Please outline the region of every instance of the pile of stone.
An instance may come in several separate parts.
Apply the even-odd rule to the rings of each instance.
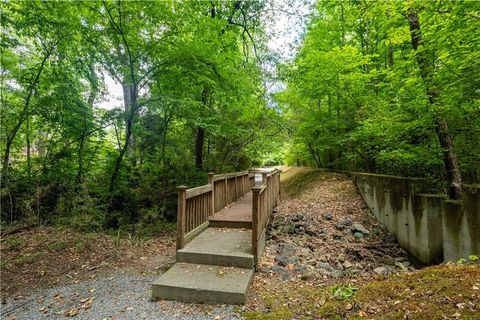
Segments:
[[[360,223],[354,222],[349,218],[345,218],[339,221],[336,226],[337,230],[342,231],[348,236],[352,236],[356,239],[360,239],[370,234],[370,231]]]

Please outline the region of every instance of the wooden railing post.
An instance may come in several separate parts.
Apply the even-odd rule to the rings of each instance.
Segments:
[[[254,259],[254,267],[256,270],[258,263],[258,255],[259,227],[259,195],[260,187],[254,186],[252,189],[252,251]]]
[[[238,199],[239,195],[238,177],[238,175],[235,175],[235,195],[233,201],[236,201]]]
[[[251,190],[255,185],[255,171],[251,169],[249,171],[249,190]],[[250,174],[252,174],[253,175],[252,180],[250,180]]]
[[[229,202],[229,195],[228,184],[228,180],[226,177],[224,180],[225,190],[224,188],[225,192],[225,197],[224,195],[225,200],[223,206],[226,206]]]
[[[210,216],[214,214],[215,212],[215,189],[214,174],[213,172],[209,172],[208,175],[208,183],[212,186],[211,197],[211,209],[208,216]]]
[[[247,172],[247,176],[245,175],[245,172],[242,176],[241,183],[242,181],[242,197],[246,192],[246,190],[245,185],[246,187],[245,179],[246,177],[248,178],[248,174]]]
[[[177,237],[176,246],[177,250],[181,249],[184,245],[185,227],[186,204],[186,193],[187,187],[185,186],[179,186],[178,188],[177,186],[178,198],[177,223]]]
[[[281,183],[280,180],[281,172],[278,172],[277,177],[277,185],[278,191],[277,204],[279,200],[280,202],[281,200],[281,186],[280,188]]]
[[[267,173],[265,172],[260,173],[262,174],[262,184],[267,184]]]

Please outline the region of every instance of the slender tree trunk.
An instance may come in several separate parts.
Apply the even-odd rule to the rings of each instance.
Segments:
[[[83,115],[83,129],[79,144],[78,153],[78,167],[76,180],[77,184],[81,184],[83,182],[84,170],[84,155],[85,145],[87,144],[88,130],[87,113],[86,109]],[[95,71],[93,64],[89,64],[89,79],[91,88],[89,96],[87,102],[89,108],[88,112],[92,111],[95,100],[98,93],[98,77]]]
[[[131,107],[132,109],[133,91],[133,85],[129,84],[122,83],[123,94],[124,98],[124,108],[125,114],[129,114]],[[127,152],[129,156],[133,156],[134,146],[134,144],[135,146],[133,132],[131,135],[129,146]],[[126,118],[125,123],[127,125],[128,118],[127,120]]]
[[[125,140],[123,147],[119,150],[119,154],[116,159],[113,172],[110,181],[109,188],[109,192],[112,193],[114,189],[118,176],[124,156],[129,147],[129,144],[132,132],[132,122],[131,120],[127,120],[127,128]]]
[[[111,194],[113,191],[116,183],[123,159],[126,153],[129,148],[132,135],[133,127],[133,120],[135,115],[137,102],[137,90],[135,85],[131,87],[130,98],[131,96],[131,106],[128,112],[126,112],[126,131],[125,140],[123,145],[119,151],[119,154],[116,159],[113,172],[110,180],[109,191]]]
[[[46,63],[52,52],[53,48],[45,54],[42,60],[39,68],[32,82],[29,86],[27,90],[27,94],[25,98],[24,108],[18,118],[18,122],[12,130],[7,136],[5,152],[3,159],[2,176],[4,180],[7,177],[11,150],[11,148],[18,132],[24,122],[28,117],[30,112],[29,109],[32,96],[37,85]]]
[[[204,143],[205,129],[199,126],[198,125],[197,130],[195,146],[195,165],[198,169],[202,169],[203,165],[203,147]]]
[[[195,165],[198,169],[202,169],[203,167],[203,151],[205,136],[205,128],[198,126],[196,129],[195,153]],[[202,91],[202,103],[204,108],[206,108],[208,103],[208,90],[209,89],[205,88]]]
[[[313,146],[312,144],[308,143],[308,148],[311,155],[314,160],[317,167],[320,168],[322,167],[322,165],[320,157],[318,156],[318,152],[316,152],[316,150]]]
[[[393,67],[394,63],[393,50],[393,46],[394,45],[390,44],[388,46],[388,55],[387,53],[388,61],[388,65],[390,68]]]
[[[462,188],[462,178],[452,140],[448,127],[448,122],[446,118],[442,117],[435,122],[435,129],[439,142],[443,152],[443,159],[446,171],[448,187],[448,196],[452,199],[460,199]],[[429,103],[433,106],[436,104],[440,93],[433,83],[433,61],[431,61],[431,56],[427,50],[418,50],[419,46],[423,46],[419,16],[413,11],[408,14],[407,18],[410,27],[412,48],[416,51],[416,56],[420,73],[425,84],[426,92],[428,96]]]
[[[27,110],[26,116],[27,118],[26,122],[27,130],[26,134],[27,154],[27,176],[30,181],[31,177],[31,146],[30,127],[30,112],[28,108]]]

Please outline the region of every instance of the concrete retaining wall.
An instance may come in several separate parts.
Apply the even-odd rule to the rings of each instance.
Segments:
[[[457,260],[472,254],[480,255],[480,186],[465,186],[461,201],[455,201],[447,200],[446,195],[428,194],[430,188],[426,181],[422,179],[359,173],[352,174],[363,198],[378,220],[385,225],[388,231],[395,235],[400,245],[421,263],[428,264],[451,260]]]

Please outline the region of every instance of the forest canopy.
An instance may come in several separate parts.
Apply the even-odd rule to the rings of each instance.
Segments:
[[[39,223],[66,220],[75,225],[93,227],[113,227],[134,223],[151,224],[175,217],[175,187],[181,184],[195,185],[206,181],[207,172],[227,172],[247,169],[260,164],[267,155],[271,137],[276,135],[282,126],[279,112],[266,104],[260,62],[269,58],[264,39],[264,27],[260,18],[263,3],[254,1],[34,1],[7,1],[2,3],[2,125],[1,134],[2,174],[2,222],[25,220]],[[101,106],[108,97],[107,79],[112,79],[122,87],[122,101],[112,109]]]
[[[440,191],[444,191],[453,199],[461,198],[461,184],[480,182],[480,10],[477,1],[305,1],[285,0],[283,8],[275,7],[275,1],[6,1],[2,2],[1,67],[1,224],[20,222],[29,224],[62,223],[89,229],[135,226],[138,230],[148,230],[175,218],[176,186],[185,184],[191,187],[207,182],[207,172],[219,173],[243,170],[262,165],[301,165],[345,171],[361,171],[427,178]],[[268,46],[272,23],[281,12],[290,19],[299,16],[308,3],[314,4],[293,58],[284,60]],[[113,81],[121,87],[121,99],[116,105],[105,107],[110,95],[108,83]],[[273,30],[286,33],[292,30]]]
[[[480,52],[480,7],[477,1],[318,1],[314,16],[309,23],[300,50],[292,62],[283,64],[280,69],[286,88],[275,97],[285,111],[285,120],[292,127],[293,137],[288,146],[287,159],[288,164],[302,164],[340,170],[365,171],[428,178],[447,191],[454,199],[459,197],[455,188],[463,183],[478,183],[480,179]]]

